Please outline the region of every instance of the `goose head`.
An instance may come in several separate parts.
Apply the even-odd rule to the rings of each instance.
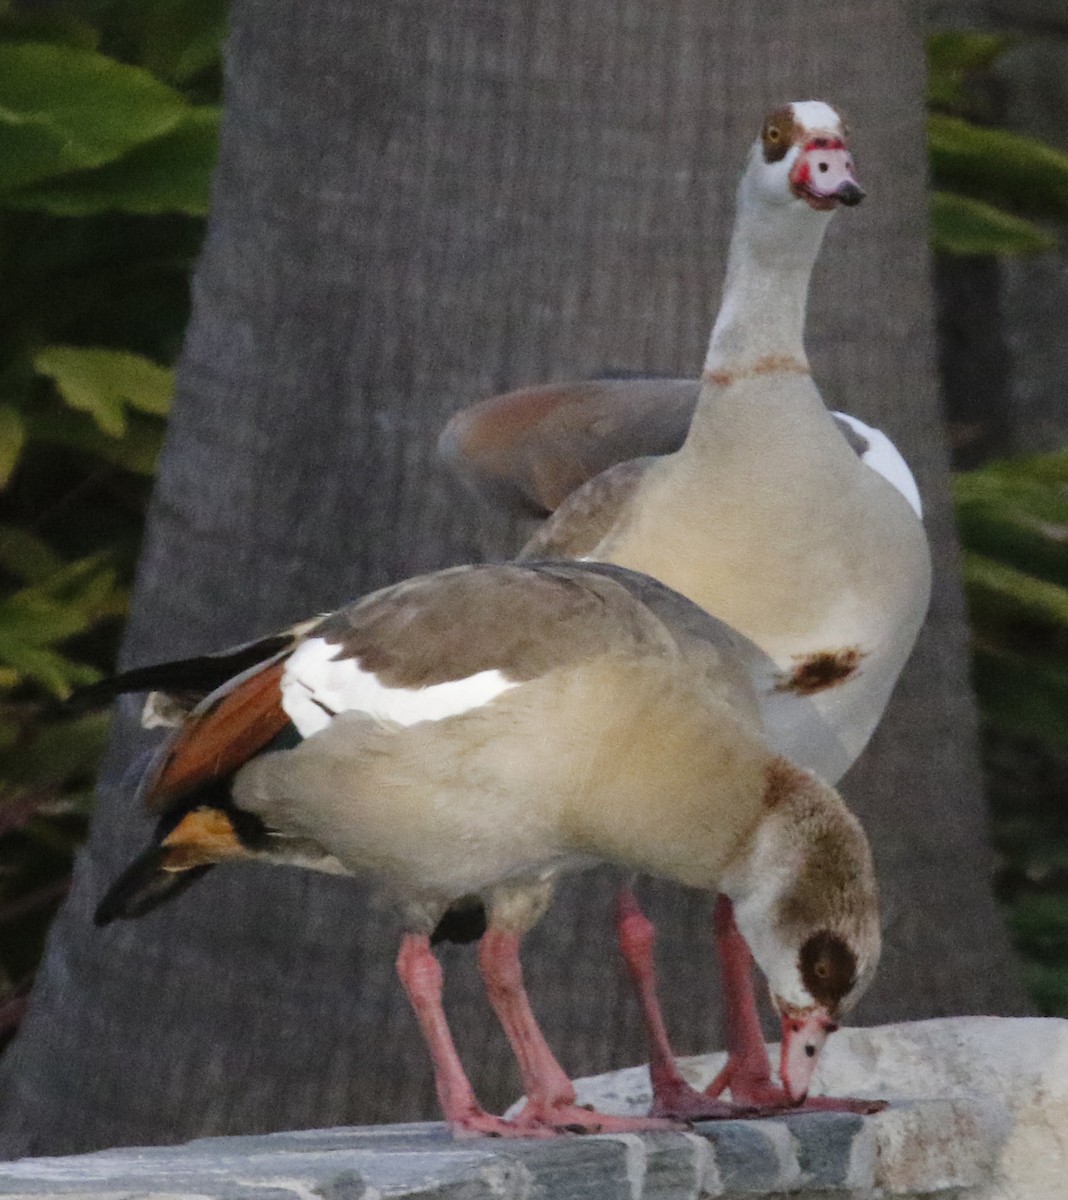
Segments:
[[[865,991],[874,974],[881,946],[876,885],[870,848],[860,824],[831,787],[811,773],[789,765],[779,759],[769,769],[768,810],[755,835],[743,870],[723,888],[733,901],[736,922],[765,978],[782,1027],[781,1072],[782,1084],[790,1100],[799,1104],[806,1096],[824,1043]]]
[[[774,110],[766,117],[759,136],[753,146],[742,184],[743,193],[764,204],[797,206],[804,205],[817,212],[830,213],[839,205],[856,206],[866,195],[857,180],[842,118],[832,106],[822,101],[797,101]]]

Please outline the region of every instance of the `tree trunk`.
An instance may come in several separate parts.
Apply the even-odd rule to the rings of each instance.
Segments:
[[[359,0],[236,0],[230,41],[226,117],[209,236],[195,279],[195,302],[124,655],[126,665],[220,647],[336,604],[395,578],[476,555],[476,519],[434,467],[433,442],[447,415],[470,400],[514,386],[617,369],[697,374],[718,296],[737,176],[764,111],[788,98],[827,97],[849,113],[869,202],[834,223],[814,285],[810,345],[827,401],[886,428],[917,468],[939,566],[932,618],[891,714],[846,789],[874,834],[888,930],[884,967],[858,1018],[870,1022],[961,1012],[1018,1013],[1025,1007],[991,896],[944,452],[935,397],[924,204],[923,67],[916,7],[901,0],[650,4],[629,0]],[[392,915],[350,882],[261,867],[218,870],[177,902],[143,920],[94,931],[88,920],[105,884],[146,838],[150,825],[131,809],[129,764],[146,743],[132,701],[122,704],[89,846],[54,932],[27,1023],[0,1067],[1,1148],[9,1154],[60,1152],[213,1133],[426,1117],[434,1113],[428,1065],[392,970],[398,927]],[[641,1060],[644,1047],[611,942],[611,880],[598,873],[568,883],[525,954],[534,1002],[567,1070],[583,1074]],[[652,884],[643,890],[659,923],[669,1023],[684,1053],[718,1043],[708,899]],[[486,1103],[498,1107],[517,1092],[516,1073],[476,986],[469,950],[444,952],[459,1048]]]

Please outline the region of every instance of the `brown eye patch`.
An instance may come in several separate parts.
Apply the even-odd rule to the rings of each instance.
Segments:
[[[855,984],[857,975],[857,963],[855,955],[841,937],[828,931],[821,931],[808,938],[801,948],[799,966],[805,987],[817,1002],[824,1005],[833,1013]]]
[[[785,106],[772,112],[766,117],[761,134],[764,160],[769,163],[777,162],[785,157],[794,139],[794,120],[791,107]]]

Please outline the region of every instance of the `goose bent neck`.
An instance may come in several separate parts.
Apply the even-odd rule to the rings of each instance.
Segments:
[[[798,200],[763,200],[750,196],[744,176],[738,197],[737,217],[731,240],[721,308],[713,328],[705,364],[705,374],[750,369],[765,361],[792,360],[807,368],[803,340],[809,281],[831,214],[816,212]]]

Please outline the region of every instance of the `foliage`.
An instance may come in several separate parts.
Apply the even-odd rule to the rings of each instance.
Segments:
[[[973,635],[973,675],[984,725],[984,752],[995,842],[1002,859],[998,887],[1037,1002],[1045,1013],[1068,1016],[1068,813],[1062,800],[1068,779],[1068,451],[992,464],[954,478],[959,529],[965,546],[964,571]]]
[[[188,275],[201,238],[218,138],[219,48],[227,11],[221,0],[69,0],[40,12],[0,0],[0,265],[6,284],[0,299],[0,927],[0,1037],[17,1017],[50,913],[65,889],[71,854],[83,834],[94,772],[107,730],[107,715],[70,716],[55,702],[111,666],[132,575],[149,487],[173,385],[172,368],[188,313]]]
[[[983,721],[982,748],[995,844],[1002,859],[997,884],[1036,1001],[1043,1012],[1068,1016],[1068,817],[1062,800],[1068,781],[1068,453],[990,465],[956,477],[955,490],[973,638],[973,676]],[[1059,244],[1059,229],[1068,219],[1068,156],[1041,142],[994,127],[992,103],[984,85],[997,59],[1016,39],[1003,35],[952,30],[928,38],[929,155],[934,188],[931,207],[932,243],[938,252],[967,255],[1009,255],[1046,251]]]
[[[932,205],[932,242],[936,250],[961,255],[991,254],[1012,255],[1047,250],[1057,243],[1057,237],[1035,219],[1068,222],[1068,156],[1036,139],[990,127],[980,84],[983,78],[1013,39],[1007,36],[961,31],[936,32],[928,40],[928,149],[935,192]]]

